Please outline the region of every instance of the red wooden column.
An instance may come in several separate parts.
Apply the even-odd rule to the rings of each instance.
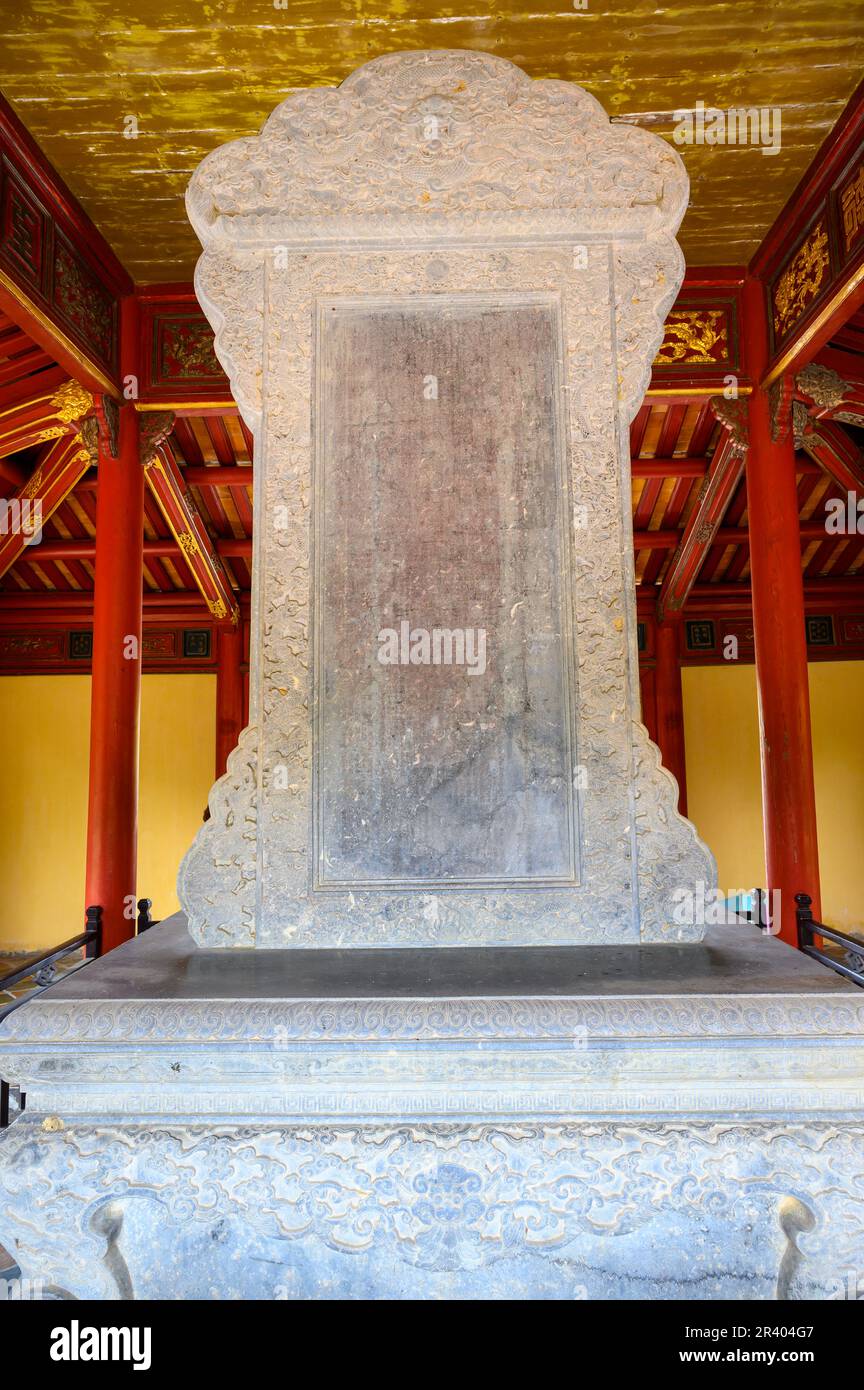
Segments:
[[[640,666],[640,683],[641,717],[651,740],[657,744],[656,691],[656,674],[655,665]]]
[[[103,952],[135,934],[135,920],[143,562],[144,475],[140,460],[138,418],[132,402],[120,405],[116,431],[100,428],[93,626],[90,765],[87,845],[86,902],[103,907]],[[130,296],[121,303],[121,376],[137,375],[137,304]],[[117,413],[107,406],[105,420]]]
[[[227,757],[236,745],[244,724],[244,682],[242,669],[243,651],[243,637],[242,622],[239,618],[236,624],[219,628],[217,634],[216,752],[216,778],[220,777],[226,770]]]
[[[763,283],[750,278],[745,286],[743,337],[745,369],[755,384],[748,406],[749,445],[746,465],[755,656],[759,704],[763,818],[768,890],[781,890],[782,916],[781,937],[797,945],[794,894],[804,891],[813,896],[815,917],[819,918],[819,873],[795,453],[782,379],[772,394],[755,385],[764,378],[769,353]]]
[[[675,776],[679,789],[679,811],[686,816],[687,804],[682,685],[679,654],[680,622],[672,617],[656,624],[655,635],[656,648],[655,693],[657,729],[657,742],[661,751],[663,764]]]

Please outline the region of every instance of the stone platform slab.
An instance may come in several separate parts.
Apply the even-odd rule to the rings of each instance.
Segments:
[[[178,915],[17,1010],[0,1028],[0,1074],[26,1091],[26,1111],[0,1138],[0,1238],[27,1276],[74,1297],[255,1297],[822,1298],[847,1296],[864,1270],[864,994],[838,976],[747,925],[710,929],[702,945],[511,950],[212,952],[195,948]]]

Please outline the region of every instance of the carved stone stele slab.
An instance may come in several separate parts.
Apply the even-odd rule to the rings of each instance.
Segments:
[[[194,173],[187,211],[204,246],[195,283],[241,411],[255,434],[255,526],[250,692],[250,722],[210,798],[211,816],[182,865],[178,893],[199,944],[268,947],[599,943],[698,939],[702,927],[675,922],[675,891],[714,885],[713,859],[675,808],[675,787],[639,720],[627,426],[641,400],[684,265],[674,236],[687,202],[687,179],[677,154],[661,140],[633,127],[613,127],[592,97],[570,83],[532,80],[508,62],[481,53],[436,51],[388,55],[362,67],[338,88],[293,93],[257,136],[219,148]]]

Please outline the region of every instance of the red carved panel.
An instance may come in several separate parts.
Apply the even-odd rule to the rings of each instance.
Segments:
[[[44,292],[48,262],[49,219],[41,204],[25,186],[7,159],[3,158],[0,167],[0,259],[16,271],[38,292]]]
[[[0,268],[16,288],[2,287],[7,302],[16,301],[25,317],[30,314],[44,330],[54,328],[58,357],[70,373],[80,357],[86,358],[101,376],[115,377],[117,357],[118,297],[132,290],[131,282],[110,247],[75,200],[4,99],[0,95]]]
[[[141,399],[145,401],[188,402],[217,400],[230,402],[230,386],[215,354],[213,330],[201,310],[192,287],[185,285],[164,285],[143,290],[140,295],[141,313],[141,360],[142,366]]]
[[[150,631],[144,630],[142,637],[142,653],[144,657],[157,658],[163,658],[175,657],[177,648],[177,634],[173,631]]]
[[[770,324],[773,347],[779,347],[824,297],[831,285],[833,272],[827,209],[824,205],[820,213],[786,258],[771,283],[769,292]]]
[[[114,367],[116,355],[116,303],[99,282],[97,277],[61,232],[56,234],[53,282],[53,302],[57,313],[100,361]]]
[[[864,154],[853,165],[851,172],[839,182],[835,197],[835,209],[838,225],[838,236],[841,257],[844,262],[848,261],[864,243]]]
[[[50,633],[0,633],[0,662],[20,664],[25,661],[62,661],[65,656],[65,631]]]
[[[225,376],[215,355],[213,330],[202,313],[197,315],[156,315],[154,322],[153,365],[153,385],[165,385],[179,382],[225,386]]]
[[[654,374],[684,372],[692,376],[695,370],[736,372],[739,365],[737,305],[735,298],[704,299],[681,294],[667,317],[663,342],[654,361]]]

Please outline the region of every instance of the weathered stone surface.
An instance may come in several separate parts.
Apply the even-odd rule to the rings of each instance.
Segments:
[[[550,301],[490,305],[486,300],[417,300],[408,306],[323,305],[320,313],[321,439],[315,542],[319,568],[314,773],[315,888],[373,886],[447,888],[455,884],[578,883],[577,774],[569,711],[575,692],[565,610],[569,599],[562,541],[567,509],[556,368],[558,318]]]
[[[225,952],[197,949],[178,918],[132,941],[12,1014],[0,1028],[0,1071],[27,1092],[26,1113],[0,1136],[0,1243],[15,1254],[25,1277],[76,1297],[843,1298],[860,1275],[864,1253],[864,994],[751,926],[710,929],[703,945],[432,952]]]
[[[703,928],[672,920],[674,890],[715,882],[712,857],[675,810],[675,788],[640,725],[626,425],[638,406],[683,269],[674,235],[687,201],[687,176],[671,147],[637,128],[612,127],[595,101],[570,83],[532,81],[510,64],[481,53],[396,53],[368,64],[339,87],[292,94],[257,137],[216,150],[193,177],[186,202],[204,247],[195,282],[240,407],[255,432],[256,517],[249,728],[211,796],[211,817],[184,862],[178,887],[194,938],[203,945],[283,947],[519,945],[699,939]],[[460,665],[381,665],[376,658],[379,630],[484,630],[484,673]]]
[[[151,1127],[77,1124],[50,1134],[23,1120],[0,1138],[0,1232],[27,1279],[42,1281],[47,1293],[85,1299],[237,1298],[730,1299],[836,1299],[857,1297],[864,1237],[861,1125],[673,1122],[644,1119],[616,1124],[333,1126],[326,1129],[278,1125],[231,1128],[170,1123]]]

